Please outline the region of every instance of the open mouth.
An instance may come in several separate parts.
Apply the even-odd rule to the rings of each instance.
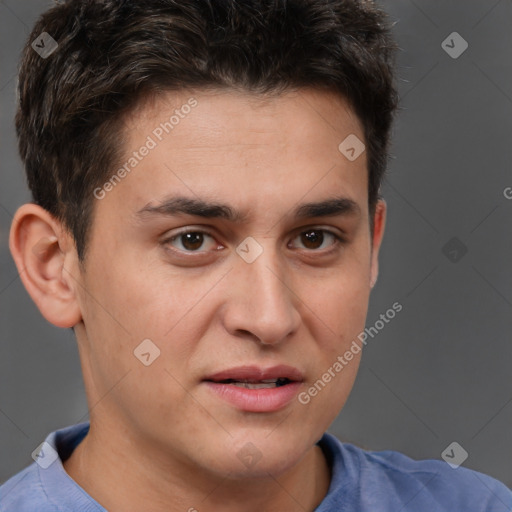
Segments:
[[[246,365],[223,370],[209,376],[202,381],[207,385],[208,392],[215,394],[221,399],[238,409],[247,412],[254,412],[263,413],[276,412],[288,406],[297,394],[304,381],[304,375],[297,369],[288,365],[278,365],[267,368],[262,368],[255,365]]]
[[[253,380],[241,380],[227,379],[220,381],[209,381],[221,384],[230,384],[235,386],[244,388],[249,389],[260,389],[281,387],[291,383],[292,381],[287,378],[279,378],[275,379],[270,379],[257,381]]]

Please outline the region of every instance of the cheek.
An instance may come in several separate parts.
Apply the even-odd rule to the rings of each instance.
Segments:
[[[307,409],[309,417],[314,417],[323,431],[327,430],[344,406],[350,394],[356,378],[360,362],[361,352],[352,355],[349,362],[344,355],[350,346],[346,345],[336,350],[331,351],[327,357],[322,357],[316,366],[316,371],[308,385],[298,396],[299,406]]]
[[[205,276],[198,273],[195,277],[188,273],[150,262],[146,264],[140,262],[131,264],[127,260],[111,268],[107,275],[96,277],[98,284],[97,293],[101,303],[108,304],[108,313],[94,303],[95,314],[101,317],[101,322],[94,318],[96,340],[108,339],[108,346],[99,347],[102,353],[115,356],[120,371],[134,367],[139,370],[139,363],[132,352],[147,338],[161,351],[154,365],[169,369],[172,373],[184,371],[201,338],[211,319],[211,315],[205,295],[219,279],[217,275]]]
[[[175,299],[182,294],[178,283],[170,283],[165,281],[165,276],[159,276],[150,265],[130,258],[130,251],[125,246],[121,252],[127,256],[114,262],[107,262],[106,251],[102,260],[108,263],[98,268],[90,280],[95,286],[94,293],[97,297],[98,306],[103,306],[111,319],[112,328],[135,338],[142,336],[149,337],[160,333],[154,331],[154,327],[159,325],[161,318],[167,317],[167,325],[171,324],[172,318],[168,317],[170,311],[179,314],[181,303]]]
[[[179,280],[149,275],[149,270],[135,272],[126,260],[116,266],[97,266],[96,272],[90,272],[83,291],[84,313],[88,352],[87,357],[94,385],[92,399],[94,403],[101,401],[102,406],[121,408],[126,415],[135,410],[147,410],[149,415],[158,411],[167,414],[168,403],[181,404],[184,399],[183,377],[187,372],[187,364],[195,345],[193,341],[197,338],[197,332],[190,332],[187,313],[199,299],[199,293],[186,293],[187,288]],[[154,345],[149,345],[150,359],[158,352],[157,357],[146,367],[134,352],[148,338]],[[138,424],[140,418],[132,417],[131,422]]]
[[[301,278],[298,282],[298,286],[302,288],[300,294],[305,306],[310,308],[317,316],[319,320],[323,320],[333,333],[340,334],[350,334],[351,329],[360,328],[365,321],[370,293],[369,280],[369,259],[358,262],[354,265],[342,265],[329,271],[320,277],[316,275],[307,279]]]

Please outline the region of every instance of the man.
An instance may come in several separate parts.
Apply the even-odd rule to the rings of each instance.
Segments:
[[[368,452],[325,433],[346,402],[356,376],[362,348],[355,340],[364,327],[370,292],[378,273],[378,255],[384,231],[387,206],[378,191],[386,165],[389,132],[397,98],[393,80],[393,45],[384,15],[369,1],[171,1],[69,0],[47,11],[36,24],[24,51],[19,80],[20,101],[16,122],[19,144],[34,202],[20,207],[12,224],[10,247],[24,285],[45,318],[57,326],[75,329],[91,420],[50,434],[32,465],[1,486],[1,511],[255,511],[510,511],[512,493],[501,483],[485,475],[438,461],[414,461],[397,452]]]

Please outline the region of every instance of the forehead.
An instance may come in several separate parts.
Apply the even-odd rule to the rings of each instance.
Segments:
[[[268,153],[268,158],[276,158],[275,151],[285,148],[303,156],[311,155],[315,159],[326,149],[331,156],[341,141],[349,134],[356,134],[360,139],[364,139],[362,125],[349,104],[343,97],[328,91],[305,89],[278,94],[266,95],[225,89],[219,90],[179,91],[167,92],[145,98],[123,119],[122,128],[125,147],[129,152],[148,136],[152,137],[159,146],[165,145],[169,151],[180,151],[185,158],[187,152],[191,158],[215,151],[217,158],[224,157],[228,160],[243,153]]]
[[[317,199],[314,194],[348,195],[363,206],[367,191],[366,155],[362,154],[357,160],[351,162],[339,151],[339,144],[349,136],[364,140],[361,123],[347,102],[338,95],[324,91],[302,90],[264,97],[260,95],[223,90],[219,91],[186,91],[170,92],[149,98],[142,102],[122,121],[123,157],[117,168],[124,168],[123,178],[110,188],[108,200],[114,200],[133,211],[174,192],[191,197],[215,197],[225,203],[250,201],[255,209],[259,204],[267,210],[269,201],[277,206],[285,204],[287,196],[292,203],[304,196],[304,202]]]

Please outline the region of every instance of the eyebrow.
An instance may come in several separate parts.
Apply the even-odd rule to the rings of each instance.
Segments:
[[[222,218],[234,223],[242,223],[247,221],[249,215],[225,204],[182,196],[167,197],[158,205],[147,204],[135,214],[140,218],[148,216],[165,216],[188,215],[206,218]],[[347,197],[335,197],[317,202],[304,203],[295,208],[292,213],[293,218],[301,219],[315,217],[348,216],[354,216],[360,214],[361,210],[358,204],[353,200]]]

